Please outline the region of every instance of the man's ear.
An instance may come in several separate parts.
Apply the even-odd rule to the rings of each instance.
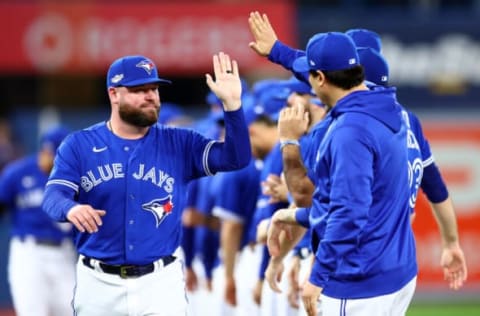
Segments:
[[[318,75],[316,79],[318,80],[318,84],[319,86],[323,86],[325,84],[326,80],[326,78],[323,72],[319,70],[318,73]]]

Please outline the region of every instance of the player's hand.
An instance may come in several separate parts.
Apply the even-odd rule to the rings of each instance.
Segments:
[[[83,204],[78,204],[70,209],[67,214],[66,218],[82,233],[86,231],[89,233],[93,233],[98,231],[98,227],[102,225],[102,221],[101,217],[105,215],[106,211],[102,210],[98,210],[93,208],[89,205]]]
[[[226,278],[225,287],[225,300],[229,305],[233,306],[237,306],[236,291],[236,285],[235,281],[233,277],[228,277]]]
[[[302,296],[303,303],[308,316],[317,316],[317,310],[318,304],[320,300],[320,296],[322,291],[322,288],[318,287],[307,281],[303,287]]]
[[[205,214],[204,214],[198,210],[192,207],[187,207],[189,208],[185,208],[182,214],[182,224],[186,227],[193,227],[203,225],[205,222]]]
[[[293,256],[291,260],[290,267],[287,272],[288,278],[289,287],[287,295],[290,306],[296,309],[300,308],[299,307],[300,291],[299,279],[300,265],[301,258],[297,256]]]
[[[256,11],[250,13],[249,20],[249,24],[250,30],[255,40],[249,43],[249,47],[253,49],[258,55],[263,56],[268,56],[271,51],[273,46],[278,39],[276,34],[273,28],[270,23],[266,14],[261,14]]]
[[[308,112],[305,111],[305,107],[303,103],[298,103],[298,104],[282,109],[279,116],[278,125],[278,131],[280,140],[288,140],[295,139],[297,140],[307,132],[308,127],[309,123],[309,119]]]
[[[237,61],[230,59],[230,56],[222,52],[218,54],[213,55],[213,66],[215,81],[210,74],[206,74],[206,81],[208,86],[223,103],[224,109],[226,111],[234,111],[239,109],[241,105],[241,94],[242,90]]]
[[[262,192],[264,194],[270,196],[269,203],[288,202],[288,189],[285,181],[283,177],[279,177],[278,175],[274,174],[269,174],[266,180],[261,182]]]
[[[265,279],[268,283],[271,289],[275,292],[280,293],[282,292],[279,286],[279,284],[281,281],[284,268],[283,260],[277,257],[271,257],[269,261],[269,263],[265,272]]]
[[[291,209],[280,209],[275,212],[271,219],[267,235],[267,244],[269,252],[272,256],[276,256],[280,255],[281,244],[280,237],[281,233],[285,233],[287,238],[290,240],[293,238],[291,225],[297,223],[295,219],[295,209],[289,208]]]
[[[262,297],[263,280],[259,279],[258,279],[253,289],[252,293],[254,302],[259,306],[261,305]]]
[[[186,273],[185,280],[187,291],[193,292],[197,290],[198,288],[198,280],[197,276],[195,272],[191,267],[187,267],[186,269]]]
[[[257,226],[256,235],[256,239],[257,243],[262,244],[266,244],[268,235],[268,230],[270,222],[270,218],[265,219],[261,220]]]
[[[467,278],[468,273],[464,254],[458,242],[457,242],[443,248],[441,259],[441,266],[443,267],[444,275],[445,280],[449,283],[449,288],[456,290],[460,289],[463,285]]]

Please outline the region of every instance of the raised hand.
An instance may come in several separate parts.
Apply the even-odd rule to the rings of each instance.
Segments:
[[[249,43],[249,47],[253,49],[258,55],[263,56],[268,56],[270,53],[274,44],[278,39],[276,34],[273,28],[270,23],[266,14],[261,14],[256,11],[250,13],[249,20],[249,24],[250,30],[255,40]]]
[[[278,129],[280,140],[288,140],[292,139],[297,140],[306,133],[309,125],[309,119],[308,112],[305,111],[305,106],[301,103],[293,106],[284,108],[280,113],[278,123]]]
[[[213,66],[215,81],[210,74],[206,74],[206,81],[208,86],[223,103],[224,109],[226,111],[234,111],[239,109],[241,105],[241,82],[239,74],[238,64],[235,60],[231,60],[229,55],[222,52],[218,54],[213,55]]]

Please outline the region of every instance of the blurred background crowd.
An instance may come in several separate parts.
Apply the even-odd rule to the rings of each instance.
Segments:
[[[212,100],[205,82],[205,73],[211,72],[211,54],[223,50],[238,61],[246,92],[263,79],[287,79],[290,73],[253,53],[247,44],[252,40],[247,21],[249,13],[254,10],[267,13],[280,39],[288,45],[302,49],[313,33],[362,28],[376,31],[382,38],[384,54],[390,65],[390,84],[398,87],[398,96],[402,103],[421,118],[438,164],[442,170],[455,201],[461,239],[468,261],[469,279],[463,291],[452,293],[446,286],[438,263],[440,248],[435,222],[427,208],[427,202],[420,200],[415,224],[420,270],[416,301],[471,302],[480,296],[480,256],[478,251],[480,214],[480,27],[480,0],[474,0],[282,0],[219,0],[215,1],[93,0],[82,1],[23,0],[19,1],[0,1],[0,32],[1,36],[0,65],[0,170],[8,162],[37,150],[39,135],[50,126],[62,123],[74,130],[108,119],[109,108],[105,85],[105,76],[108,65],[117,57],[128,54],[142,54],[149,57],[156,63],[161,77],[173,80],[170,86],[160,88],[162,104],[160,121],[189,127],[210,115]],[[6,256],[0,256],[0,307],[10,308],[11,300],[5,275]],[[8,215],[0,218],[0,252],[8,253]]]

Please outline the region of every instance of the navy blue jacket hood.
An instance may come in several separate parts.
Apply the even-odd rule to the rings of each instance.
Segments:
[[[400,130],[402,123],[402,119],[400,113],[401,109],[396,100],[395,88],[372,87],[371,90],[362,90],[353,92],[338,101],[332,110],[332,116],[336,118],[344,113],[351,112],[363,113],[372,117],[381,122],[395,133],[396,133]]]

